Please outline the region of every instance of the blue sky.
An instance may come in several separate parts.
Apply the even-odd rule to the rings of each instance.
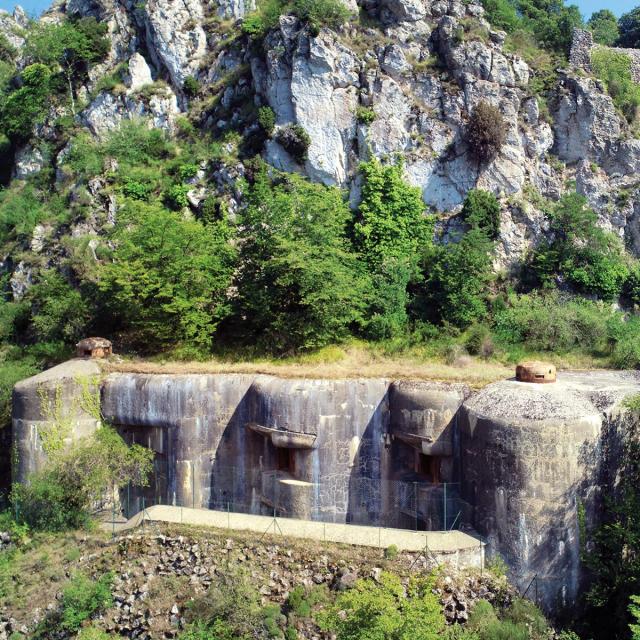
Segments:
[[[640,0],[566,0],[567,4],[577,4],[587,19],[593,11],[603,8],[608,8],[618,15],[622,14],[640,4]],[[19,2],[28,13],[32,14],[36,14],[40,12],[50,4],[50,0],[20,0]],[[0,8],[5,10],[12,11],[16,3],[15,0],[0,0]]]

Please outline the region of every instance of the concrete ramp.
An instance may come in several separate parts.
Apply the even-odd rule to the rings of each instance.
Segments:
[[[467,567],[484,568],[484,543],[478,538],[460,531],[438,532],[434,531],[424,532],[399,529],[330,523],[202,509],[187,508],[174,506],[154,505],[138,513],[126,522],[105,522],[102,526],[106,530],[118,533],[142,526],[146,523],[159,522],[200,526],[239,531],[251,531],[256,533],[256,540],[266,534],[287,537],[300,538],[371,547],[384,548],[394,545],[401,551],[423,552],[439,564],[447,563],[458,568]]]

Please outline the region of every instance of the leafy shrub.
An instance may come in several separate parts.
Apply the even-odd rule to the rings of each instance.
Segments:
[[[495,349],[490,329],[486,325],[480,324],[475,324],[468,331],[465,343],[468,352],[472,355],[480,356],[484,358],[489,358],[493,354]]]
[[[356,108],[356,118],[359,123],[368,125],[372,123],[376,118],[376,114],[373,108],[360,106]]]
[[[185,182],[196,177],[200,167],[196,164],[191,163],[187,163],[179,166],[178,173],[179,177],[182,182]]]
[[[0,192],[0,242],[4,242],[11,238],[20,241],[26,241],[30,238],[36,225],[48,218],[50,214],[35,189],[30,185],[19,186],[14,184]]]
[[[202,621],[195,622],[187,626],[178,636],[178,640],[244,640],[248,640],[248,636],[235,636],[231,626],[220,619],[215,619],[212,623],[208,624]]]
[[[185,94],[189,97],[195,97],[199,93],[200,89],[200,84],[197,79],[193,76],[188,76],[183,83],[183,90]]]
[[[632,633],[632,640],[640,640],[640,596],[631,596],[630,600],[629,611],[632,617],[634,623],[630,625],[630,630]]]
[[[472,228],[479,229],[485,232],[490,239],[498,239],[500,232],[500,204],[494,195],[489,192],[476,189],[472,189],[466,196],[461,213],[466,223]]]
[[[274,131],[275,127],[276,118],[275,113],[271,107],[267,106],[263,106],[258,109],[258,121],[267,136],[271,137]]]
[[[494,334],[498,340],[510,344],[525,344],[534,351],[544,351],[563,353],[584,347],[595,352],[605,348],[608,335],[608,322],[611,317],[611,312],[588,300],[561,295],[556,292],[545,293],[533,293],[512,298],[508,307],[496,312],[494,319]]]
[[[0,61],[12,63],[16,55],[16,51],[7,38],[4,34],[0,34]]]
[[[189,206],[189,202],[188,198],[189,186],[182,184],[177,184],[170,187],[164,194],[163,200],[166,205],[167,206],[174,211],[179,211]]]
[[[388,546],[385,550],[384,555],[386,559],[390,559],[391,560],[395,559],[398,555],[398,550],[397,546],[392,544]]]
[[[28,524],[34,530],[59,531],[84,527],[89,521],[92,507],[103,498],[108,490],[125,486],[130,482],[135,485],[144,486],[151,471],[153,452],[138,445],[128,447],[116,431],[108,427],[101,427],[94,435],[75,442],[72,449],[65,449],[55,439],[63,436],[52,432],[48,440],[49,461],[43,470],[31,475],[28,484],[14,484],[11,493],[11,501],[16,510],[19,522]],[[62,430],[65,425],[56,425],[55,429]]]
[[[302,20],[307,21],[312,29],[316,31],[324,26],[335,29],[339,27],[347,21],[351,14],[345,5],[341,0],[293,0],[292,12]]]
[[[22,71],[22,86],[10,93],[2,103],[0,111],[0,123],[5,134],[14,141],[24,141],[30,137],[35,125],[42,122],[47,112],[50,87],[51,73],[48,67],[42,64],[32,64]]]
[[[482,5],[485,10],[485,16],[492,26],[496,28],[501,29],[509,33],[515,31],[520,24],[520,20],[513,2],[509,0],[483,0]]]
[[[574,193],[563,196],[549,215],[551,239],[541,242],[534,252],[531,259],[531,271],[543,285],[552,285],[559,276],[579,291],[590,294],[594,294],[606,300],[610,300],[620,295],[629,273],[627,262],[622,246],[618,238],[597,226],[597,214],[587,206],[587,201],[584,196]]]
[[[261,40],[269,31],[277,26],[280,16],[283,11],[285,3],[281,0],[261,0],[257,5],[257,10],[246,15],[243,20],[241,28],[244,33],[254,40]]]
[[[113,602],[111,587],[114,578],[110,572],[95,580],[90,579],[82,574],[78,574],[73,577],[67,587],[63,590],[62,599],[62,611],[60,625],[61,629],[72,632],[78,631],[84,621],[99,612],[109,608]]]
[[[300,164],[304,164],[308,157],[308,149],[311,143],[311,138],[304,128],[299,125],[295,124],[293,125],[287,125],[278,131],[276,135],[276,141]]]
[[[187,635],[180,640],[204,640],[212,636],[221,640],[259,638],[264,637],[264,627],[259,595],[247,574],[241,570],[230,568],[213,583],[207,593],[193,597],[183,615],[191,625],[188,629],[192,632],[192,636]],[[206,628],[211,635],[207,636],[203,635]]]
[[[152,189],[150,185],[134,180],[127,180],[122,187],[122,191],[125,196],[136,200],[147,201],[151,195]]]
[[[306,592],[303,586],[298,585],[291,590],[287,601],[287,605],[291,612],[298,617],[307,618],[311,615],[311,606],[306,598]]]
[[[595,49],[591,56],[591,64],[595,75],[603,81],[616,106],[624,115],[628,122],[633,122],[636,118],[640,104],[640,87],[633,80],[631,69],[631,59],[627,54],[606,49]]]
[[[485,101],[481,101],[472,112],[466,130],[466,141],[475,157],[482,162],[487,162],[493,159],[499,152],[506,141],[507,125],[499,109]]]
[[[383,571],[378,582],[371,580],[358,580],[353,588],[338,595],[334,603],[318,615],[318,621],[322,629],[336,634],[337,640],[400,640],[411,638],[422,640],[439,640],[444,632],[444,622],[437,596],[432,593],[433,584],[430,578],[412,578],[406,590],[398,576]]]
[[[7,350],[0,350],[0,430],[10,424],[12,403],[11,398],[13,386],[19,381],[36,374],[39,370],[38,364],[34,358],[20,356],[23,354],[16,354],[16,357],[12,357],[12,353]],[[8,306],[0,302],[0,331],[6,327],[2,327],[2,321],[8,320],[8,316],[2,313],[3,307]],[[14,308],[20,314],[24,313],[25,305],[15,305]]]
[[[621,369],[640,369],[640,320],[633,318],[623,323],[610,324],[610,339],[613,344],[612,358],[612,362],[615,367]]]

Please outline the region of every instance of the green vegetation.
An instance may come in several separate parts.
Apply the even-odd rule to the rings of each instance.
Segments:
[[[575,5],[565,6],[564,0],[483,0],[483,5],[487,14],[487,19],[496,27],[511,33],[521,30],[531,34],[538,46],[548,50],[566,55],[570,47],[574,28],[583,26],[582,18],[578,9]]]
[[[480,162],[488,162],[496,156],[506,141],[507,129],[505,120],[498,108],[488,102],[482,101],[475,106],[470,115],[465,136],[466,141],[471,151]]]
[[[356,108],[356,118],[359,123],[367,125],[371,124],[376,118],[375,110],[373,108],[360,106]]]
[[[591,62],[595,75],[603,81],[616,106],[630,123],[635,122],[640,106],[640,86],[633,81],[631,70],[631,58],[626,54],[604,49],[597,49],[592,53]]]
[[[473,229],[477,229],[486,233],[489,238],[493,240],[498,238],[500,231],[500,205],[496,197],[491,193],[481,190],[474,189],[468,193],[463,204],[461,214],[466,223]]]
[[[592,14],[587,24],[588,28],[592,31],[595,42],[605,46],[613,46],[619,38],[619,31],[618,20],[613,12],[607,9],[603,9]]]
[[[350,12],[340,0],[263,0],[258,3],[257,10],[249,14],[243,19],[242,28],[243,32],[252,38],[258,40],[262,39],[268,32],[276,26],[280,15],[289,14],[295,15],[308,25],[312,35],[317,35],[320,28],[325,27],[336,29],[347,21],[350,16]]]
[[[586,198],[574,193],[562,197],[550,214],[550,230],[552,239],[542,242],[536,249],[531,259],[531,271],[542,285],[548,287],[553,286],[555,279],[559,277],[570,283],[577,291],[596,295],[605,300],[611,300],[619,295],[629,274],[629,262],[618,239],[597,226],[597,214],[587,206]]]
[[[267,136],[271,137],[275,129],[275,125],[276,119],[275,113],[271,107],[267,106],[261,106],[258,111],[258,121]]]
[[[401,162],[384,166],[376,158],[360,166],[364,181],[354,229],[355,247],[366,263],[376,295],[368,314],[367,334],[377,339],[391,337],[405,330],[407,324],[408,286],[419,278],[419,259],[421,247],[429,244],[433,232],[431,222],[424,214],[424,207],[419,189],[408,185],[404,180]]]
[[[638,633],[637,620],[637,595],[640,591],[640,560],[635,552],[640,538],[640,493],[638,489],[640,478],[640,446],[630,433],[617,453],[620,473],[613,492],[605,494],[605,514],[602,522],[595,529],[587,531],[582,560],[592,573],[591,586],[585,598],[589,606],[587,624],[590,632],[597,637],[629,638],[631,633],[635,639]],[[630,411],[635,413],[634,418],[638,419],[637,402],[633,402]]]
[[[358,580],[353,588],[338,595],[334,603],[319,615],[318,620],[322,629],[336,634],[338,640],[439,640],[444,632],[443,618],[437,596],[433,592],[433,579],[412,577],[406,589],[397,575],[383,572],[378,581],[368,580]]]
[[[317,347],[346,338],[352,329],[362,324],[369,284],[363,269],[355,255],[351,252],[346,235],[346,226],[350,213],[341,193],[336,189],[313,184],[295,175],[280,175],[274,182],[270,179],[264,166],[259,166],[248,192],[248,205],[243,215],[239,235],[241,241],[240,258],[241,268],[238,279],[237,316],[245,336],[277,351]]]
[[[619,31],[619,38],[616,44],[621,47],[637,48],[640,44],[640,5],[632,10],[622,15],[618,23]]]
[[[296,124],[292,125],[288,125],[278,130],[275,140],[300,164],[304,164],[308,156],[308,149],[311,143],[310,137],[304,128],[299,125]]]
[[[11,499],[17,522],[24,524],[35,530],[60,531],[84,527],[89,524],[94,505],[99,504],[108,491],[113,491],[129,484],[144,486],[151,469],[153,453],[146,448],[136,445],[128,447],[114,429],[105,426],[99,429],[94,436],[85,438],[77,442],[72,449],[64,449],[58,445],[48,449],[48,462],[43,469],[30,477],[28,484],[13,484]]]

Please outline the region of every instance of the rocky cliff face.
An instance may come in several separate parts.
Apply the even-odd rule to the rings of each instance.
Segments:
[[[56,21],[65,16],[93,16],[108,25],[111,50],[107,59],[94,68],[79,93],[85,104],[75,120],[98,139],[127,119],[146,117],[153,127],[174,131],[177,117],[189,113],[190,99],[185,93],[184,81],[192,77],[220,99],[200,113],[198,125],[214,132],[240,126],[248,135],[260,125],[246,120],[246,105],[270,106],[276,114],[276,130],[293,123],[302,126],[311,137],[307,160],[301,165],[271,136],[258,151],[276,168],[304,173],[312,180],[349,189],[353,203],[358,200],[358,162],[371,156],[403,156],[407,178],[421,189],[426,206],[440,215],[438,231],[445,239],[460,227],[455,217],[468,190],[478,186],[499,196],[503,209],[496,267],[512,267],[545,231],[544,217],[537,202],[544,197],[555,201],[572,180],[599,213],[601,225],[616,232],[636,254],[640,254],[638,180],[640,168],[640,140],[632,139],[603,87],[593,79],[562,71],[543,112],[530,86],[536,73],[517,55],[504,51],[505,33],[491,29],[479,4],[457,0],[368,0],[360,7],[350,6],[355,18],[335,31],[324,28],[315,33],[293,16],[283,16],[259,47],[240,32],[240,19],[255,6],[251,0],[150,0],[143,4],[125,0],[72,0],[56,4],[41,20]],[[469,151],[464,134],[469,113],[482,100],[499,107],[508,127],[505,146],[492,162],[480,164]],[[234,162],[219,162],[205,177],[205,184],[189,193],[194,208],[212,191],[226,199],[232,212],[239,204],[233,181],[243,170]],[[50,158],[46,149],[30,145],[17,152],[14,174],[19,180],[30,176],[51,160],[57,167],[70,151],[66,147]],[[113,196],[97,183],[89,190],[93,207],[112,222],[117,211]],[[22,12],[0,15],[0,29],[20,51],[22,42],[15,27],[25,22]],[[99,79],[125,64],[125,91],[97,90]],[[18,262],[11,265],[14,296],[19,297],[29,284],[29,270]],[[55,139],[54,128],[46,124],[39,131],[42,143]],[[30,248],[37,252],[43,229],[36,229]],[[101,233],[97,222],[92,229],[76,228],[72,234]],[[358,117],[363,109],[372,110],[369,118]],[[52,250],[46,259],[59,259]],[[162,79],[167,85],[149,84]]]

